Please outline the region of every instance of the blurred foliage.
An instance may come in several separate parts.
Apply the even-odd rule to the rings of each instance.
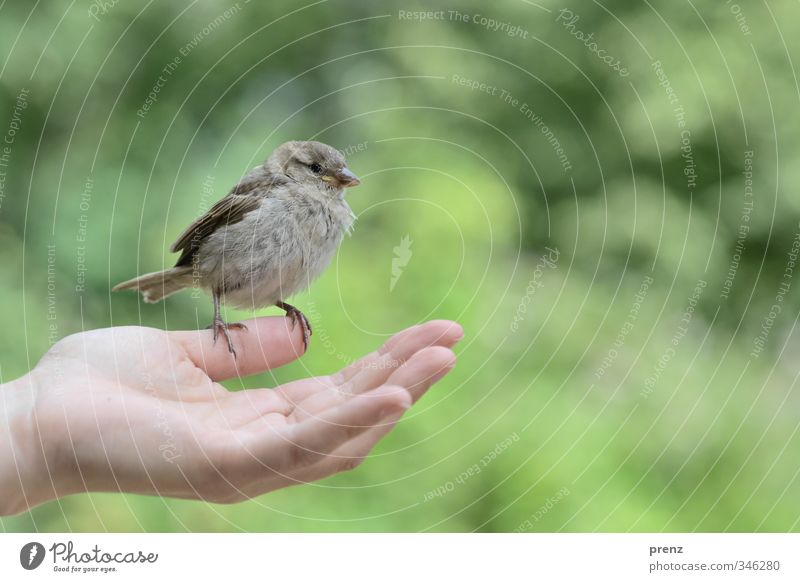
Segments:
[[[3,381],[27,372],[57,337],[95,327],[136,324],[175,329],[207,325],[211,303],[182,294],[156,306],[144,305],[132,294],[110,295],[112,284],[174,262],[166,248],[189,221],[285,139],[315,138],[351,151],[350,164],[365,184],[348,195],[359,222],[329,271],[295,302],[311,314],[317,330],[310,352],[296,364],[230,385],[231,389],[270,385],[308,374],[328,373],[379,344],[390,332],[428,318],[457,318],[467,329],[456,370],[426,397],[359,470],[319,483],[287,489],[235,506],[111,494],[70,497],[1,522],[5,530],[259,531],[556,531],[797,530],[800,519],[796,316],[799,282],[793,281],[760,355],[750,355],[783,279],[791,243],[798,234],[797,176],[800,171],[798,43],[790,28],[800,15],[792,0],[755,4],[703,0],[693,3],[465,1],[458,8],[437,2],[170,2],[79,2],[69,4],[6,2],[0,10],[0,133],[11,126],[20,91],[30,91],[10,151],[0,205],[0,313]],[[412,241],[409,265],[390,291],[393,249],[407,235]],[[516,440],[471,477],[458,478],[512,435]],[[685,333],[671,351],[698,281],[705,282]],[[747,151],[752,151],[753,212],[744,212]],[[603,62],[590,43],[622,62],[630,74],[623,77]],[[403,14],[443,10],[441,18],[418,21]],[[548,247],[560,251],[556,265],[539,267]],[[161,75],[163,84],[148,111],[140,112]],[[685,129],[696,179],[687,178]],[[476,81],[496,90],[471,89],[456,80]],[[676,96],[671,104],[655,61]],[[641,301],[636,296],[649,276],[653,279]],[[683,107],[685,128],[679,127],[675,107]],[[737,250],[740,225],[750,229]],[[566,170],[552,139],[570,162]]]

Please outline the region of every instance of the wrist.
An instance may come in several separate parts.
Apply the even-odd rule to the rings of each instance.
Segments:
[[[53,483],[56,478],[48,472],[47,456],[42,444],[43,440],[36,424],[35,406],[37,387],[33,374],[29,374],[18,379],[0,386],[0,468],[0,515],[10,515],[22,512],[55,497]]]

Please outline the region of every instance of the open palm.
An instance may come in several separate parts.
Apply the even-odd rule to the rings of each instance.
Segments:
[[[87,491],[124,491],[226,502],[238,501],[285,486],[312,481],[356,467],[405,412],[434,383],[451,369],[456,359],[450,349],[462,336],[461,327],[449,321],[432,321],[401,332],[376,351],[334,375],[303,379],[275,388],[230,392],[217,382],[225,379],[252,374],[282,365],[296,358],[303,350],[300,328],[292,330],[284,317],[264,317],[245,322],[249,330],[233,333],[237,359],[220,345],[214,346],[211,331],[169,332],[144,327],[117,327],[82,333],[63,339],[44,357],[30,376],[36,395],[28,429],[41,441],[41,459],[50,478],[46,498]]]

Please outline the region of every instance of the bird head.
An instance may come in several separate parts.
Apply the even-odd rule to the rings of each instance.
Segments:
[[[338,191],[359,185],[361,180],[347,167],[344,156],[339,150],[320,142],[314,141],[291,141],[283,144],[276,149],[267,160],[265,165],[272,172],[284,174],[296,182],[303,184],[319,186],[323,185],[330,189]]]

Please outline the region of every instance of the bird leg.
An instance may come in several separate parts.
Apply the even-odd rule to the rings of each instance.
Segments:
[[[213,341],[215,345],[219,335],[221,332],[226,340],[229,352],[236,358],[236,354],[228,331],[232,329],[247,330],[247,327],[241,323],[225,323],[222,318],[220,312],[220,294],[218,290],[212,291],[214,311],[213,322],[210,328],[213,329]]]
[[[293,306],[280,300],[275,305],[285,311],[287,316],[292,320],[292,331],[299,322],[303,335],[304,351],[307,351],[309,343],[310,337],[313,333],[311,325],[307,318],[300,310]]]

